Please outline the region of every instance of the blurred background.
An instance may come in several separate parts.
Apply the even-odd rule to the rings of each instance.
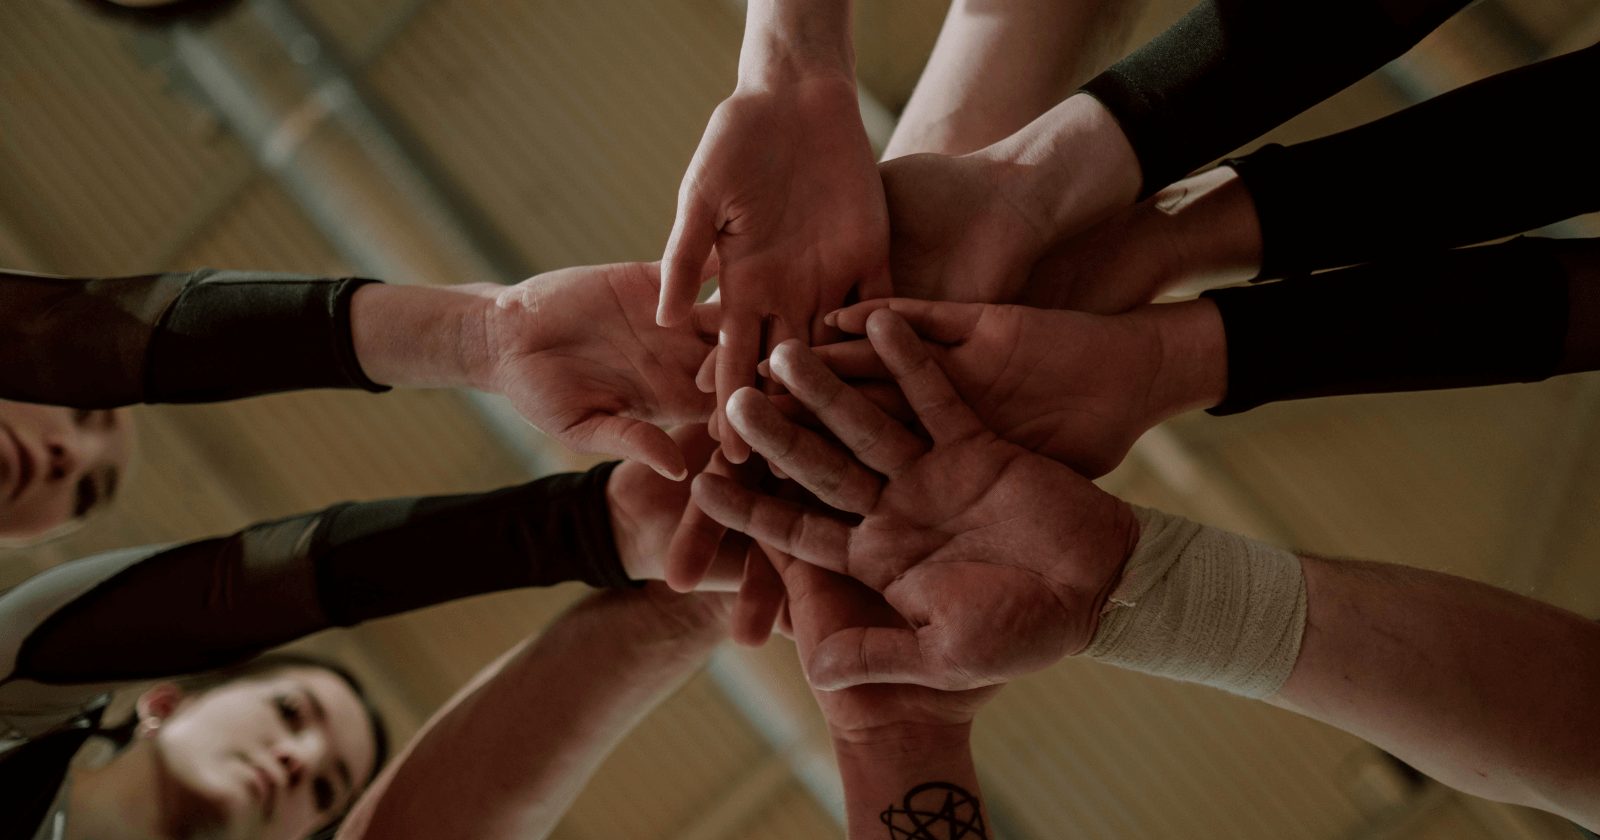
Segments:
[[[732,89],[744,12],[731,0],[239,0],[213,19],[147,27],[99,15],[84,2],[10,0],[0,5],[0,265],[39,272],[110,276],[206,266],[374,276],[398,282],[514,281],[552,267],[659,257],[671,221],[677,184],[714,105]],[[1600,618],[1600,377],[1591,373],[1536,385],[1279,404],[1227,419],[1187,415],[1151,432],[1104,485],[1127,498],[1316,553],[1400,562],[1472,577]],[[1008,687],[979,717],[975,745],[995,827],[1007,838],[1577,838],[1578,830],[1552,817],[1465,797],[1410,774],[1364,743],[1309,720],[1217,692],[1071,661]],[[138,408],[138,461],[115,509],[73,536],[39,548],[0,552],[0,587],[75,556],[116,546],[197,538],[348,499],[482,490],[582,464],[489,399],[442,392],[292,394],[217,406]],[[785,640],[756,651],[728,649],[622,743],[554,835],[559,838],[806,838],[839,836],[840,796],[822,728]],[[309,640],[304,646],[345,660],[368,680],[403,738],[480,665],[542,626],[583,591],[572,586],[476,599]],[[1600,34],[1600,6],[1578,0],[1484,0],[1460,15],[1406,57],[1274,134],[1274,141],[1305,139],[1357,124],[1479,77],[1592,43]],[[939,0],[859,0],[856,29],[863,112],[880,148],[931,50],[947,5]],[[1150,0],[1129,45],[1141,43],[1187,9],[1184,0]],[[1561,226],[1558,235],[1600,235],[1590,218]]]

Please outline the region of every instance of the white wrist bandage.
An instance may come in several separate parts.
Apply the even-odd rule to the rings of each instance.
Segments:
[[[1297,658],[1306,619],[1306,591],[1299,558],[1288,551],[1157,511],[1134,507],[1142,534],[1101,617],[1099,627],[1084,655],[1113,665],[1178,680],[1202,683],[1248,697],[1261,698],[1274,694],[1286,681]]]

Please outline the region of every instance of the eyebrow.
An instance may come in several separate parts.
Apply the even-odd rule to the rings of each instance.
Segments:
[[[342,756],[335,755],[335,767],[341,779],[347,797],[353,795],[354,787],[353,777],[347,763]],[[315,716],[325,729],[327,729],[327,717],[325,709],[317,695],[307,686],[302,684],[301,689],[305,694]]]
[[[120,471],[114,467],[107,467],[103,473],[102,482],[102,503],[109,501],[114,498],[118,489],[120,480]]]

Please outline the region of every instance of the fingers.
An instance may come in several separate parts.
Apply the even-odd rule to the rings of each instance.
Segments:
[[[697,389],[704,393],[714,394],[716,390],[715,381],[715,368],[718,352],[716,347],[712,347],[696,373],[695,382]]]
[[[926,347],[903,318],[890,310],[880,310],[869,317],[867,327],[869,340],[892,373],[913,410],[936,443],[952,442],[982,433],[986,430],[974,412],[960,397]]]
[[[736,643],[748,646],[761,646],[770,637],[785,599],[785,591],[782,580],[766,554],[758,544],[750,543],[747,549],[744,575],[730,625],[730,635]]]
[[[850,528],[843,523],[824,515],[811,512],[793,503],[758,494],[720,475],[701,473],[691,488],[695,506],[720,524],[737,530],[794,557],[834,571],[849,573],[847,554]]]
[[[689,317],[697,297],[708,261],[719,232],[718,220],[712,208],[700,199],[686,183],[681,191],[677,213],[662,261],[662,284],[656,319],[659,326],[674,326]]]
[[[680,481],[688,475],[684,454],[676,442],[663,430],[647,422],[615,415],[595,415],[569,429],[562,437],[563,441],[578,451],[603,453],[641,462],[670,480]]]
[[[891,379],[891,375],[869,342],[864,340],[854,340],[812,347],[812,351],[837,376],[843,379]]]
[[[718,559],[728,528],[712,518],[690,497],[680,518],[680,522],[670,542],[663,565],[663,578],[670,587],[679,592],[691,591],[702,582]],[[718,452],[713,454],[703,474],[714,474],[726,477],[733,469]]]
[[[942,344],[953,344],[966,340],[976,328],[986,308],[985,304],[929,301],[906,298],[893,298],[864,301],[829,314],[824,320],[846,333],[863,334],[867,332],[867,322],[874,312],[887,309],[901,315],[922,338]]]
[[[749,458],[750,447],[726,421],[728,399],[738,390],[755,384],[756,368],[760,353],[760,322],[752,319],[725,319],[719,338],[715,371],[717,402],[723,421],[719,437],[729,461],[739,465]]]
[[[766,397],[753,389],[742,389],[728,402],[727,415],[736,430],[775,467],[804,486],[825,503],[837,509],[863,514],[871,510],[881,490],[881,480],[859,464],[852,458],[811,431],[789,420]]]
[[[814,648],[806,668],[808,680],[815,688],[831,691],[868,683],[911,683],[947,690],[974,687],[958,684],[960,676],[932,666],[922,649],[917,632],[911,629],[883,627],[848,627],[823,638]]]
[[[721,316],[721,304],[716,302],[697,303],[691,308],[690,323],[696,334],[707,340],[707,343],[715,344],[715,337],[719,329]]]
[[[812,353],[797,342],[789,342],[779,347],[772,356],[771,367],[776,378],[826,425],[829,430],[865,464],[881,474],[895,476],[927,450],[922,441],[859,392],[847,385],[836,376]],[[762,451],[768,458],[776,460],[793,476],[800,465]]]

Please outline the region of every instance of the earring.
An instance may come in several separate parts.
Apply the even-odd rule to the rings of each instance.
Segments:
[[[161,725],[163,721],[158,717],[150,716],[142,719],[137,727],[136,735],[141,738],[154,736]]]

